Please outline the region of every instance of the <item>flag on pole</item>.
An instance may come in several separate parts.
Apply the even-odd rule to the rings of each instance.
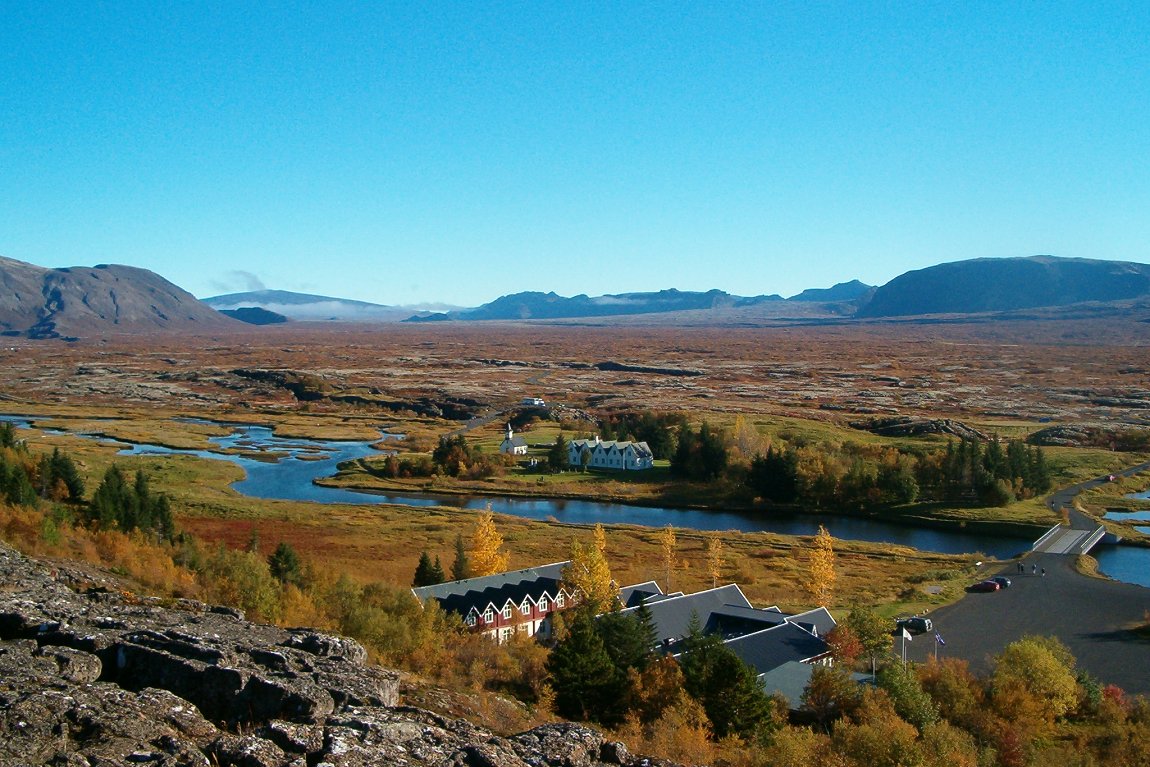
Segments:
[[[908,641],[912,641],[912,636],[907,629],[903,626],[902,633],[902,638]]]
[[[934,636],[938,645],[943,646],[947,645],[945,641],[939,632],[935,632]]]

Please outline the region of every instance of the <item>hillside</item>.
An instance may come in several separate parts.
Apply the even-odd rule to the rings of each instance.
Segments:
[[[1044,256],[1022,258],[978,259],[941,264],[903,274],[877,289],[871,299],[856,315],[861,318],[871,318],[939,314],[967,314],[1059,306],[1088,302],[1116,302],[1150,295],[1150,265],[1136,263]]]
[[[113,581],[92,583],[93,573],[63,562],[41,565],[0,542],[0,680],[0,764],[94,764],[218,765],[222,767],[285,767],[308,764],[356,767],[363,765],[484,765],[514,767],[638,765],[625,747],[588,728],[568,723],[548,724],[505,739],[463,720],[400,704],[399,674],[366,664],[367,652],[357,641],[302,628],[284,629],[247,622],[239,610],[184,600],[138,598]]]
[[[0,256],[0,332],[6,335],[24,335],[34,338],[78,337],[120,332],[208,330],[235,327],[238,323],[198,301],[195,297],[151,271],[120,265],[100,265],[92,267],[45,268]]]

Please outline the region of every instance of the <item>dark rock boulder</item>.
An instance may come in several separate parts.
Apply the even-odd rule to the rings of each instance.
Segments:
[[[896,416],[851,422],[849,425],[853,428],[867,431],[880,436],[899,437],[937,434],[953,436],[965,440],[984,442],[989,438],[981,432],[961,422],[950,419],[930,419]]]
[[[247,622],[239,611],[183,600],[168,602],[137,597],[102,586],[85,592],[69,588],[85,581],[65,566],[51,567],[33,562],[0,542],[0,707],[0,765],[34,764],[77,765],[146,764],[167,767],[303,767],[320,764],[342,767],[394,766],[585,767],[640,764],[621,743],[606,742],[595,730],[569,723],[547,725],[511,738],[501,738],[469,722],[398,704],[398,674],[366,665],[366,650],[355,641],[303,629],[289,630]]]

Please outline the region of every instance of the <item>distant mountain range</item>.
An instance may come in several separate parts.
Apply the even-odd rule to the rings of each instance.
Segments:
[[[552,319],[566,319],[707,311],[720,313],[730,310],[789,302],[849,302],[868,295],[874,289],[856,280],[823,290],[809,290],[787,300],[776,294],[747,297],[733,295],[717,289],[704,292],[694,292],[669,289],[656,292],[639,292],[592,297],[582,294],[568,298],[553,293],[525,292],[504,296],[477,308],[445,313],[424,313],[407,318],[408,322],[448,321]]]
[[[904,274],[877,288],[855,280],[824,289],[810,289],[785,299],[777,295],[739,296],[716,290],[697,292],[676,290],[565,297],[552,292],[526,292],[503,296],[479,307],[430,312],[330,297],[271,290],[215,296],[201,301],[149,270],[112,265],[50,269],[0,257],[0,334],[47,338],[158,330],[179,331],[243,327],[220,311],[254,325],[289,321],[408,322],[549,321],[715,325],[760,324],[764,322],[872,320],[915,317],[979,315],[984,319],[1017,317],[1052,318],[1069,310],[1056,308],[1077,304],[1092,317],[1137,313],[1140,320],[1150,313],[1150,264],[1037,256],[1022,258],[980,259],[942,264]]]

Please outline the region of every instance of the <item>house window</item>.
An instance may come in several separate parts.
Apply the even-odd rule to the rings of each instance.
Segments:
[[[503,617],[506,621],[511,619],[511,609],[512,611],[511,605],[507,604],[504,608],[502,612]]]
[[[467,616],[467,625],[474,627],[476,624],[476,617],[474,613]]]
[[[531,610],[529,600],[525,598],[520,608],[522,613],[529,614]]]
[[[489,606],[484,614],[484,619],[485,623],[494,623],[494,612]]]
[[[556,597],[556,605],[560,608],[564,607],[565,597],[564,599],[564,595],[561,591]]]
[[[543,596],[539,602],[539,610],[542,612],[546,612],[548,608],[548,601],[546,596]]]

